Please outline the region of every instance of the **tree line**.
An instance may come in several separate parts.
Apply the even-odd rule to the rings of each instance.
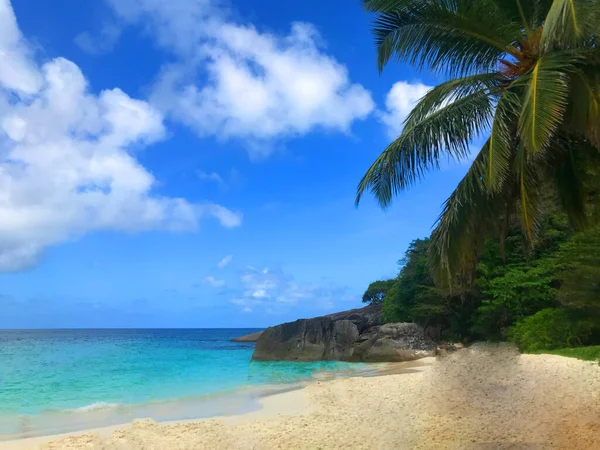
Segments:
[[[476,340],[511,340],[524,350],[530,351],[584,345],[600,344],[600,226],[584,231],[574,231],[564,214],[554,213],[543,218],[534,246],[530,250],[516,222],[510,227],[504,244],[497,238],[488,238],[474,271],[474,282],[467,286],[437,285],[431,273],[429,261],[431,238],[419,239],[412,242],[400,263],[401,267],[395,279],[371,282],[363,297],[365,303],[382,303],[384,319],[389,322],[417,322],[439,339],[471,341]]]

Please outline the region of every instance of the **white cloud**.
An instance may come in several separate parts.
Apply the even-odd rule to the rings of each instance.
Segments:
[[[31,58],[27,46],[18,29],[10,3],[6,0],[0,0],[0,54],[5,56],[0,67],[0,271],[18,270],[35,264],[45,248],[96,230],[116,230],[135,231],[153,229],[194,230],[200,216],[214,216],[225,227],[239,226],[242,216],[216,204],[192,204],[183,199],[163,197],[153,193],[155,182],[153,177],[133,156],[132,150],[152,143],[163,138],[164,130],[161,113],[145,102],[131,98],[119,89],[105,90],[96,95],[89,92],[87,82],[77,65],[63,58],[57,58],[39,67]]]
[[[229,302],[242,308],[249,308],[254,309],[258,307],[262,310],[270,309],[274,313],[281,312],[297,306],[310,307],[315,307],[319,310],[330,310],[338,302],[346,302],[350,300],[347,290],[339,287],[325,287],[314,284],[299,283],[292,276],[281,271],[268,268],[260,269],[248,267],[240,277],[241,291]],[[351,300],[356,300],[353,296]]]
[[[415,105],[432,87],[419,82],[411,83],[400,81],[394,84],[386,96],[386,111],[380,113],[380,119],[386,125],[389,138],[394,139],[400,135],[403,129],[404,121]]]
[[[226,184],[222,177],[217,173],[215,172],[205,172],[201,170],[199,170],[195,173],[197,173],[199,179],[203,181],[213,182],[219,185],[219,186],[226,187]]]
[[[237,211],[233,211],[220,205],[212,203],[197,206],[198,211],[206,215],[214,217],[218,219],[222,226],[229,228],[234,228],[240,226],[242,222],[242,214]]]
[[[17,24],[16,19],[9,0],[0,0],[0,53],[2,62],[0,65],[0,85],[9,89],[17,91],[18,94],[32,94],[37,92],[40,88],[43,80],[41,75],[29,57],[30,52],[25,43]]]
[[[272,140],[303,135],[316,129],[349,132],[352,123],[369,115],[374,107],[370,93],[360,85],[351,83],[346,68],[325,52],[318,32],[311,24],[293,23],[287,36],[261,32],[251,25],[240,25],[231,21],[215,0],[174,0],[167,2],[156,0],[108,0],[120,17],[126,21],[143,23],[161,45],[178,56],[180,62],[163,67],[150,100],[172,117],[191,127],[201,136],[215,135],[222,139],[235,138],[244,139],[252,156],[263,156],[272,151],[273,146],[267,144]]]
[[[196,174],[199,180],[209,183],[213,183],[218,186],[220,190],[225,191],[235,188],[239,188],[243,185],[244,181],[243,177],[240,174],[237,169],[231,168],[228,172],[223,175],[216,172],[208,172],[201,170],[196,170]]]
[[[206,284],[216,288],[221,287],[222,287],[226,284],[225,280],[220,279],[216,279],[216,278],[212,276],[208,276],[204,278],[203,282]]]
[[[219,269],[223,269],[224,268],[230,264],[233,258],[233,255],[227,255],[220,261],[219,261],[218,265],[217,265]]]
[[[90,54],[97,55],[109,52],[114,48],[118,41],[121,34],[121,29],[117,25],[108,23],[103,26],[98,35],[93,35],[88,32],[83,32],[77,35],[74,40],[75,44],[85,52]]]

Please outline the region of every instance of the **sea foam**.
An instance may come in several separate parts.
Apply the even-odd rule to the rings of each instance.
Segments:
[[[80,413],[92,412],[102,410],[115,409],[122,405],[118,403],[100,402],[96,402],[82,407],[66,410],[69,412]]]

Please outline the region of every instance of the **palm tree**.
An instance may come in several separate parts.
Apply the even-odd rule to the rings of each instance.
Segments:
[[[470,275],[485,238],[491,235],[504,236],[510,217],[518,216],[527,242],[534,242],[542,197],[554,195],[574,226],[580,228],[589,223],[590,168],[600,167],[600,50],[596,41],[600,28],[600,0],[363,0],[365,9],[377,14],[373,29],[378,53],[379,71],[394,57],[450,79],[431,89],[418,103],[406,119],[402,134],[385,149],[370,168],[358,186],[357,205],[366,190],[370,190],[383,207],[388,206],[394,195],[416,183],[427,171],[437,168],[442,157],[459,160],[467,157],[472,140],[485,135],[487,140],[475,158],[468,172],[445,203],[432,236],[431,264],[437,279],[452,280],[457,274]]]

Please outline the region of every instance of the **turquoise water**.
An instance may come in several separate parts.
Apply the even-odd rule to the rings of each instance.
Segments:
[[[174,420],[243,412],[256,407],[256,397],[327,372],[349,372],[360,370],[360,366],[338,362],[297,363],[291,362],[250,362],[254,343],[231,343],[230,338],[256,331],[252,329],[199,329],[195,330],[16,330],[0,331],[0,439],[69,431],[124,422],[141,417],[151,417],[157,420]]]

